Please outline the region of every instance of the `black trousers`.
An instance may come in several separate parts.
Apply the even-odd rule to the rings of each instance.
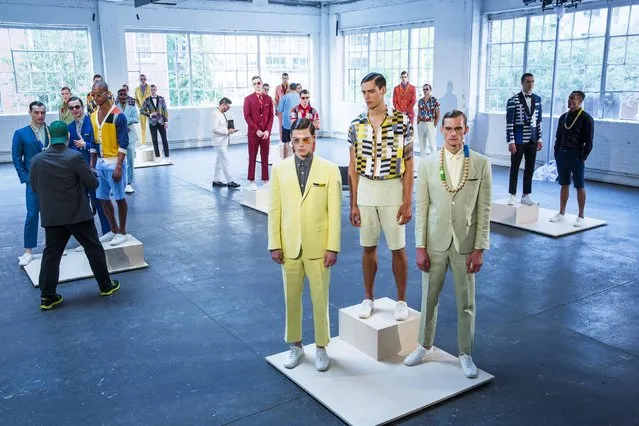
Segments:
[[[149,126],[151,134],[154,151],[155,157],[159,157],[160,155],[158,144],[157,134],[159,130],[162,141],[164,155],[165,159],[169,157],[169,147],[167,137],[166,130],[163,124],[158,124],[156,125],[151,125]]]
[[[97,233],[94,222],[88,221],[69,225],[45,227],[46,244],[43,253],[39,278],[39,284],[42,298],[51,298],[55,296],[59,278],[59,269],[62,256],[71,235],[81,244],[89,261],[91,269],[101,290],[108,289],[111,283],[104,250]]]
[[[530,142],[517,145],[517,152],[513,154],[511,152],[511,160],[509,186],[509,193],[514,195],[517,191],[519,168],[523,157],[525,157],[525,164],[523,182],[523,194],[530,194],[532,191],[532,179],[535,165],[537,150],[537,142]]]

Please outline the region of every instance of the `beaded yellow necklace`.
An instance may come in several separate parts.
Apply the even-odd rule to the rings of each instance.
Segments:
[[[574,125],[579,117],[582,113],[583,112],[583,108],[580,108],[579,112],[578,113],[571,124],[568,127],[566,124],[566,120],[568,116],[567,114],[566,117],[566,118],[564,122],[564,126],[566,130],[570,130]]]
[[[464,166],[462,178],[460,184],[455,188],[450,188],[446,181],[446,177],[444,169],[444,154],[445,149],[443,146],[440,152],[440,166],[439,173],[442,184],[445,190],[451,193],[455,193],[462,189],[468,180],[469,170],[469,149],[468,145],[463,145],[464,157]]]
[[[46,143],[46,139],[44,142],[40,140],[40,135],[39,137],[40,132],[36,129],[32,122],[29,125],[34,134],[34,135],[36,139],[44,150],[45,146],[44,143]],[[43,125],[48,139],[50,142],[51,138],[49,132],[49,130],[45,122]]]

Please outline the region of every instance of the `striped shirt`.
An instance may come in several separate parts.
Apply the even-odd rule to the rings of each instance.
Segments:
[[[507,133],[506,137],[507,143],[514,143],[519,144],[532,142],[536,142],[542,138],[542,104],[541,99],[538,95],[530,94],[530,101],[533,111],[531,111],[525,99],[525,96],[521,91],[508,99],[506,109],[506,118],[507,124],[506,129]]]
[[[300,104],[292,109],[290,114],[291,122],[292,123],[298,119],[306,118],[313,122],[316,120],[319,122],[319,114],[317,110],[309,105],[306,109]]]
[[[412,149],[405,149],[413,144],[413,127],[407,115],[395,109],[386,115],[379,129],[381,133],[377,134],[369,120],[367,111],[352,121],[348,134],[348,143],[355,151],[356,160],[355,169],[359,175],[370,179],[381,180],[400,178],[405,170],[405,161],[412,158]]]

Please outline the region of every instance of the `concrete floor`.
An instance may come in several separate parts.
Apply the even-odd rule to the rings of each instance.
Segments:
[[[89,425],[107,424],[152,425],[340,425],[339,420],[264,361],[264,356],[286,349],[283,342],[284,312],[280,270],[266,252],[267,216],[239,205],[241,192],[210,188],[215,154],[211,148],[174,151],[175,166],[136,170],[135,193],[129,197],[129,231],[144,242],[149,269],[117,275],[123,287],[115,297],[101,300],[94,282],[88,279],[59,286],[66,302],[53,312],[39,312],[39,295],[17,264],[22,245],[24,193],[11,164],[0,165],[0,282],[3,288],[0,303],[0,425],[34,424]],[[408,425],[639,424],[636,404],[639,373],[639,235],[636,212],[639,207],[639,189],[589,182],[587,215],[610,221],[610,225],[555,240],[504,226],[492,225],[492,249],[486,254],[484,269],[477,278],[476,364],[496,376],[495,382],[397,422]],[[363,295],[357,231],[349,225],[344,197],[342,250],[332,276],[331,297],[332,334],[337,335],[337,309],[359,302]],[[441,298],[437,346],[456,354],[456,317],[452,287],[448,283]],[[388,250],[381,249],[376,296],[395,296]],[[420,310],[420,277],[411,248],[408,302],[411,307]],[[534,182],[535,198],[545,207],[557,208],[558,185]],[[346,164],[347,152],[343,142],[322,140],[318,152],[339,164]],[[246,145],[229,149],[237,178],[245,176]],[[494,167],[494,196],[506,194],[507,169]],[[312,339],[310,296],[305,296],[304,334]],[[408,247],[414,247],[413,224],[407,229]],[[573,192],[569,207],[577,209]]]

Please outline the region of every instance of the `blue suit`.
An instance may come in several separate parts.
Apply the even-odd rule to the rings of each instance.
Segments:
[[[81,153],[90,166],[90,150],[95,147],[93,128],[89,116],[85,115],[83,121],[81,128],[81,137],[78,135],[75,120],[68,125],[69,135],[69,140],[68,147]],[[101,230],[103,235],[109,232],[111,228],[100,203],[97,199],[95,189],[88,191],[91,200],[92,208],[94,215],[97,211],[101,227]],[[83,139],[87,145],[83,148],[76,147],[74,141],[79,139]]]
[[[32,190],[29,175],[32,158],[49,145],[49,139],[46,130],[44,144],[39,142],[30,126],[27,126],[15,131],[12,143],[12,157],[14,166],[21,182],[26,186],[25,193],[27,213],[24,228],[24,249],[31,249],[37,247],[37,240],[39,220],[39,204],[37,196]]]

